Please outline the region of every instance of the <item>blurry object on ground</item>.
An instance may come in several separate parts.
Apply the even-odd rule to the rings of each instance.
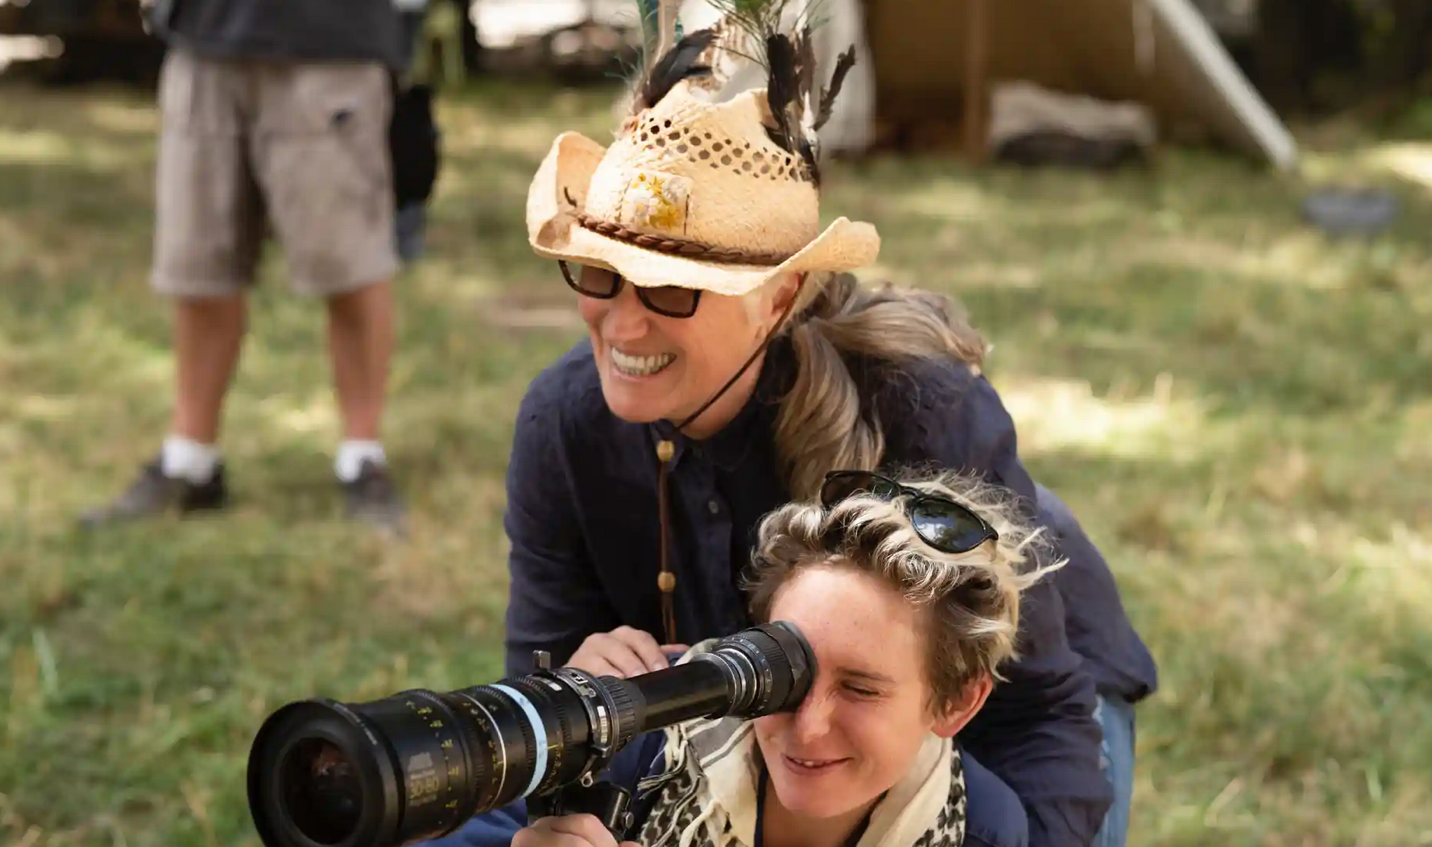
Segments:
[[[812,33],[817,68],[828,77],[842,53],[854,46],[856,63],[845,77],[828,122],[820,131],[822,154],[860,154],[875,144],[876,91],[874,67],[866,37],[861,0],[795,0],[786,5],[783,15],[786,31],[792,31],[794,21],[812,20],[815,24]],[[768,74],[754,62],[733,60],[728,56],[722,71],[728,78],[718,99],[724,101],[746,90],[766,87]],[[721,17],[721,11],[707,0],[682,0],[678,10],[678,24],[685,33],[714,25]],[[899,0],[906,3],[923,2],[927,0]]]
[[[390,130],[390,149],[392,158],[396,215],[395,222],[398,254],[404,262],[412,262],[422,256],[426,219],[426,208],[441,168],[441,132],[436,122],[432,103],[433,89],[422,82],[395,89],[393,114]]]
[[[1398,213],[1398,199],[1388,191],[1369,188],[1327,187],[1314,190],[1302,203],[1302,217],[1308,222],[1330,235],[1348,237],[1362,236],[1371,237],[1380,233],[1394,222]]]
[[[1177,143],[1217,143],[1289,169],[1296,164],[1297,149],[1286,128],[1249,83],[1190,0],[1048,0],[1032,15],[1027,5],[996,0],[847,0],[843,2],[797,0],[796,7],[811,6],[837,52],[852,43],[868,45],[869,61],[856,63],[873,88],[873,105],[868,118],[852,115],[843,135],[857,148],[868,138],[871,147],[919,148],[922,142],[946,146],[951,143],[977,144],[987,137],[990,86],[1001,81],[1025,80],[1053,91],[1145,105],[1154,117],[1160,138]],[[680,22],[688,31],[715,15],[708,0],[685,0]],[[847,78],[848,109],[869,98],[858,93],[864,82]]]
[[[1109,103],[1089,96],[1061,94],[1031,83],[1012,82],[993,85],[988,145],[995,160],[1025,165],[1063,165],[1104,169],[1145,160],[1157,142],[1157,134],[1151,110],[1137,103]]]
[[[141,0],[0,0],[0,36],[26,36],[58,41],[60,48],[28,63],[17,63],[12,67],[29,71],[44,81],[56,84],[84,83],[99,80],[118,80],[149,85],[156,82],[164,51],[164,45],[146,31],[141,14]]]
[[[40,61],[57,58],[62,55],[63,46],[58,38],[35,36],[8,36],[0,35],[0,75],[13,65],[24,67]],[[0,0],[0,18],[3,18],[7,7],[3,5],[4,0]],[[8,25],[0,19],[0,32],[6,31]]]

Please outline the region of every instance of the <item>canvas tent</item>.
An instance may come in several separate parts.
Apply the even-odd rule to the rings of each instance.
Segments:
[[[791,15],[812,3],[824,25],[816,32],[822,66],[832,68],[836,54],[854,42],[859,61],[840,98],[836,115],[822,136],[827,148],[860,151],[879,141],[886,131],[936,127],[952,139],[978,139],[988,130],[988,92],[999,83],[1023,81],[1054,91],[1114,102],[1134,102],[1149,108],[1163,137],[1181,137],[1200,133],[1286,169],[1296,165],[1297,148],[1284,126],[1235,65],[1202,15],[1188,0],[799,0],[791,4]],[[710,25],[720,14],[707,0],[682,0],[678,19],[686,30]],[[764,83],[757,68],[742,68],[726,93]]]

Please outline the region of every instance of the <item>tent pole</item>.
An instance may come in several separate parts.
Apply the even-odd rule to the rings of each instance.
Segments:
[[[657,0],[658,34],[657,45],[652,57],[653,62],[658,59],[675,44],[674,34],[678,9],[680,0]]]
[[[988,17],[987,0],[969,0],[965,3],[967,24],[966,66],[964,101],[965,155],[973,164],[983,161],[984,143],[984,122],[983,118],[988,58]]]

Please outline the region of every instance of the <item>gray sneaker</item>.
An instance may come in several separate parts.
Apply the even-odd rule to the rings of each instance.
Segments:
[[[351,482],[339,482],[345,494],[346,505],[345,514],[350,519],[369,524],[381,530],[400,536],[406,535],[407,525],[405,510],[399,493],[388,469],[383,465],[366,460],[361,464],[358,477]]]
[[[160,460],[156,458],[142,467],[139,477],[120,495],[109,503],[86,510],[78,517],[82,526],[93,527],[118,521],[156,517],[172,511],[181,515],[194,512],[216,510],[228,505],[228,495],[225,483],[223,464],[219,464],[210,480],[201,484],[192,483],[184,479],[165,476],[161,468]]]

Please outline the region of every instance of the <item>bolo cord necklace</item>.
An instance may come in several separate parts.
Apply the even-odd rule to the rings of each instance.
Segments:
[[[668,474],[675,452],[675,444],[663,437],[656,445],[656,452],[659,463],[658,482],[660,549],[660,570],[657,583],[661,593],[662,618],[667,644],[677,644],[674,605],[675,573],[670,569],[669,552],[669,535]],[[778,320],[762,342],[729,381],[694,412],[674,426],[678,433],[689,425],[729,390],[766,350],[791,313],[805,279],[802,273],[796,290],[784,308]]]

